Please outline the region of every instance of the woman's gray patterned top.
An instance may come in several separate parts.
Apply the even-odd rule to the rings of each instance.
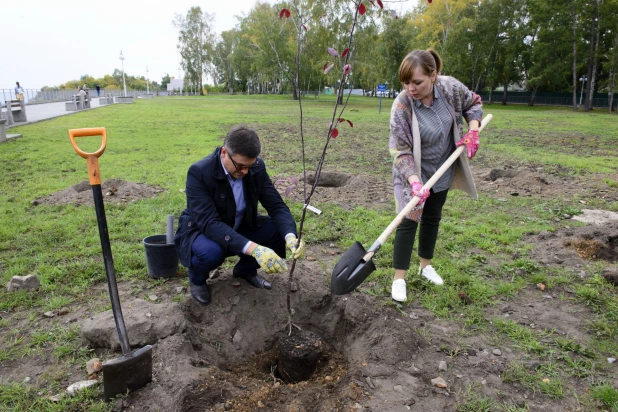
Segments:
[[[419,131],[413,133],[413,119],[418,118],[415,108],[416,100],[409,94],[402,92],[396,97],[391,110],[389,148],[393,161],[393,181],[397,212],[400,212],[413,197],[408,179],[412,175],[418,175],[423,181],[432,176],[424,176],[422,172],[422,161],[426,156],[421,154],[423,150],[428,150],[423,142],[426,138],[424,134]],[[445,101],[452,120],[451,127],[449,134],[455,144],[463,135],[463,118],[468,122],[472,120],[482,121],[482,105],[481,98],[470,90],[455,78],[448,76],[438,76],[434,88],[434,93]],[[456,163],[454,175],[450,188],[463,190],[476,199],[477,195],[469,165],[464,151]],[[451,149],[451,145],[445,146],[445,152]]]
[[[417,116],[421,138],[421,180],[426,183],[435,173],[441,165],[445,162],[455,149],[455,143],[452,137],[452,129],[453,119],[448,109],[445,99],[441,98],[439,93],[434,91],[434,99],[431,106],[427,106],[419,100],[415,100],[415,105],[414,109]],[[437,193],[448,189],[453,181],[455,170],[455,165],[452,165],[433,186],[433,191]]]

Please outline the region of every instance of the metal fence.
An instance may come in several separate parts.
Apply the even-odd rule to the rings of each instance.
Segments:
[[[77,94],[77,90],[72,89],[52,90],[28,89],[24,89],[24,95],[25,105],[54,102],[69,101],[73,100],[73,96]],[[14,89],[0,89],[0,102],[3,106],[8,100],[16,100],[15,91]],[[122,96],[124,95],[123,90],[115,89],[100,89],[100,95]],[[137,97],[147,93],[145,91],[127,90],[127,96]],[[96,89],[90,89],[89,92],[90,97],[93,98],[98,96]],[[157,94],[157,91],[150,91],[154,94]]]
[[[540,92],[535,95],[534,104],[537,105],[573,106],[573,96],[569,93],[550,93]],[[529,104],[531,97],[531,92],[507,92],[507,103],[522,104]],[[598,108],[609,108],[609,93],[595,93],[592,100],[593,107]],[[503,92],[494,92],[491,96],[492,103],[501,103],[503,98]],[[479,93],[484,103],[489,101],[489,93],[484,92]],[[586,104],[586,97],[577,95],[577,99],[578,107],[582,103]],[[613,106],[614,111],[618,105],[618,94],[614,94]]]

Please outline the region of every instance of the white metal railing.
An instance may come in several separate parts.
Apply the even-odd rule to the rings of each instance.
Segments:
[[[77,94],[78,90],[72,89],[46,90],[34,89],[24,89],[24,96],[25,104],[34,104],[54,102],[65,101],[71,101],[74,95]],[[8,100],[16,100],[15,89],[0,89],[0,102],[3,106]],[[122,96],[124,91],[115,89],[100,89],[100,95]],[[145,91],[127,90],[127,96],[137,97],[147,93]],[[96,89],[90,89],[89,94],[91,98],[98,97]],[[156,94],[156,91],[152,92]]]

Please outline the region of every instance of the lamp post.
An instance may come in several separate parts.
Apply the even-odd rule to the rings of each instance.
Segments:
[[[582,105],[582,101],[584,88],[585,83],[587,80],[587,75],[584,75],[578,79],[582,82],[582,89],[580,95],[580,100],[579,104],[580,106]]]
[[[125,98],[127,94],[126,90],[126,87],[124,71],[123,62],[125,58],[124,57],[122,53],[122,51],[120,51],[120,55],[119,57],[121,61],[122,69],[123,82],[124,90],[124,96]]]
[[[147,94],[149,94],[149,86],[148,71],[148,67],[146,67],[147,77]]]

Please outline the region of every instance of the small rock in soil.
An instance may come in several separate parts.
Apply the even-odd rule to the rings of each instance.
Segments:
[[[178,287],[177,286],[175,290],[177,294],[180,294],[185,293],[186,289],[185,287],[181,286]]]
[[[67,390],[68,394],[72,397],[76,396],[77,393],[88,387],[98,384],[98,380],[89,380],[85,381],[80,381],[73,384],[68,387]]]
[[[243,338],[243,336],[239,329],[238,329],[234,335],[232,342],[236,345],[240,344]]]
[[[395,391],[403,393],[403,389],[402,385],[395,385],[393,388]]]
[[[616,358],[610,358],[612,357],[608,358],[607,357],[608,363],[612,364],[616,362]]]
[[[370,377],[366,377],[366,381],[368,385],[371,389],[375,389],[375,387]]]
[[[439,370],[442,371],[447,371],[447,365],[446,361],[440,361],[439,364]]]
[[[233,299],[233,305],[237,305],[240,301],[240,296],[234,296]]]
[[[499,349],[494,349],[492,352],[493,354],[497,356],[501,356],[502,354],[501,350]]]
[[[46,398],[52,402],[60,402],[61,398],[61,396],[59,395],[53,395]]]
[[[52,311],[48,311],[44,313],[43,316],[48,317],[46,318],[51,318],[55,317],[54,311],[53,313]]]
[[[99,358],[93,358],[88,361],[87,360],[86,367],[88,375],[98,372],[102,369],[102,364]]]
[[[153,294],[154,295],[149,295],[148,297],[151,302],[156,302],[158,300],[158,296]]]
[[[413,399],[409,399],[405,404],[405,406],[411,406],[415,404],[417,402]]]
[[[30,382],[31,380],[31,378],[29,377],[25,377],[23,381],[24,384],[26,384]]]
[[[432,385],[433,385],[439,388],[447,388],[447,384],[445,380],[443,378],[439,377],[431,380]]]
[[[296,281],[292,281],[294,282],[291,282],[291,292],[297,292],[299,289],[299,287]]]
[[[40,286],[40,281],[36,275],[28,275],[26,276],[13,276],[7,284],[7,288],[8,292],[11,292],[19,290],[38,290]]]
[[[238,287],[242,284],[239,283],[241,282],[236,281],[232,282],[232,286],[237,287]]]
[[[410,312],[409,316],[410,318],[415,320],[419,319],[418,314],[417,316],[414,312]]]

